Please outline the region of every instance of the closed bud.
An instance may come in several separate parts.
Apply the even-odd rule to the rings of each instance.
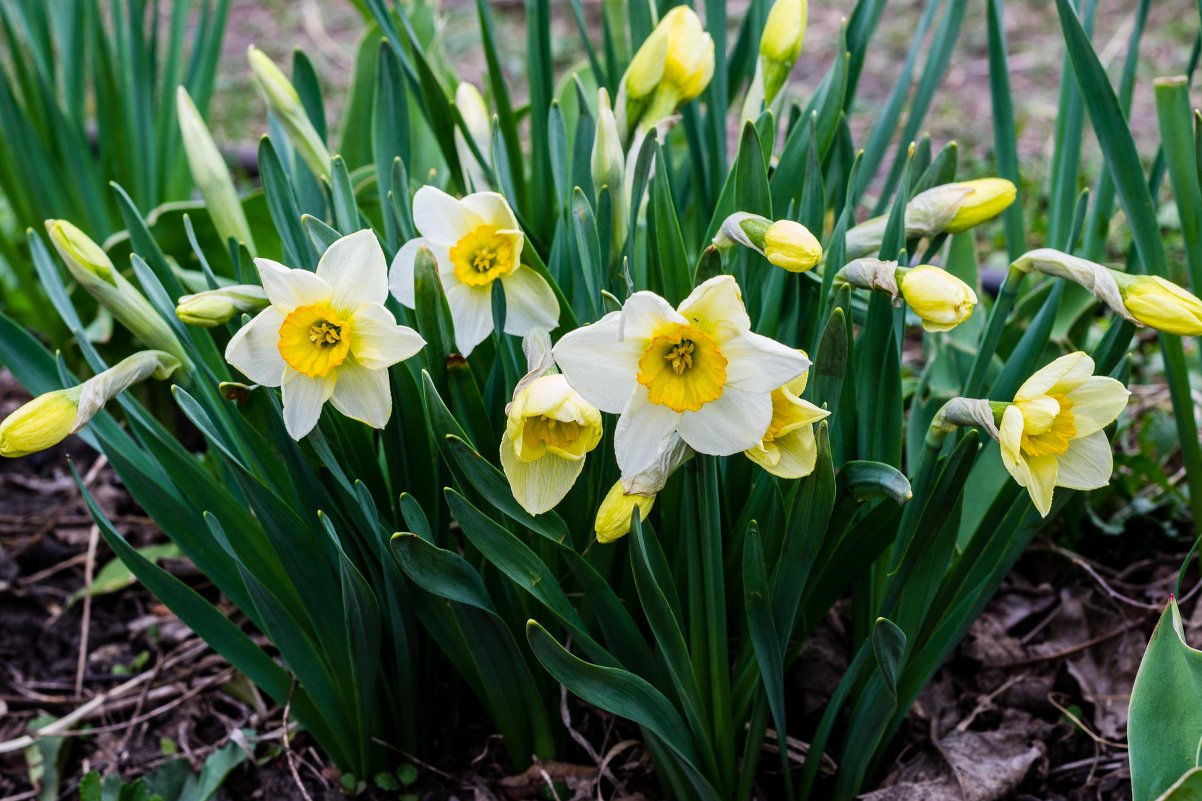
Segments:
[[[636,53],[622,79],[617,105],[625,139],[635,128],[646,130],[675,112],[679,106],[696,98],[705,90],[713,76],[714,64],[714,42],[704,30],[697,14],[689,6],[676,6],[667,13]]]
[[[1017,192],[1015,185],[1008,180],[994,177],[961,182],[957,186],[967,188],[971,190],[960,203],[953,218],[946,226],[946,233],[957,234],[990,220],[1002,213],[1014,202]]]
[[[0,455],[11,458],[24,456],[50,448],[61,442],[73,431],[78,409],[79,387],[57,390],[40,395],[21,406],[0,423]]]
[[[912,268],[898,268],[897,279],[901,296],[921,320],[925,330],[933,332],[948,331],[970,318],[977,302],[976,294],[964,281],[939,268],[927,264]]]
[[[255,255],[254,241],[238,195],[228,169],[199,112],[185,88],[181,85],[177,91],[177,114],[186,156],[193,179],[203,198],[211,218],[223,242],[232,238],[246,246],[251,255]]]
[[[487,107],[481,94],[474,84],[468,81],[461,80],[455,90],[455,105],[463,119],[473,144],[483,157],[487,160],[491,145],[491,120]],[[484,191],[490,188],[487,172],[481,164],[460,128],[456,126],[454,133],[456,148],[460,161],[467,172],[475,191]]]
[[[1123,301],[1127,309],[1137,322],[1163,332],[1184,336],[1202,336],[1202,300],[1183,288],[1158,276],[1115,274]]]
[[[186,324],[203,327],[213,327],[227,322],[236,315],[242,313],[255,313],[268,306],[268,299],[262,287],[255,285],[233,285],[180,297],[176,309],[177,318]]]
[[[116,270],[105,252],[76,226],[64,220],[47,220],[45,226],[50,239],[73,277],[92,297],[145,346],[168,352],[186,366],[191,365],[181,344],[167,323],[139,290]]]
[[[775,0],[767,18],[759,48],[761,77],[765,104],[771,104],[783,86],[802,49],[807,20],[807,0]]]
[[[637,493],[628,493],[620,480],[613,485],[602,502],[597,513],[594,526],[597,540],[602,543],[610,543],[629,533],[634,508],[638,508],[641,520],[645,520],[652,508],[656,496]]]
[[[817,239],[805,226],[790,220],[782,220],[773,223],[766,231],[764,237],[764,254],[771,263],[790,272],[801,273],[810,270],[822,260],[822,246]]]
[[[311,122],[295,88],[285,75],[267,55],[251,45],[248,49],[248,57],[256,90],[284,128],[298,153],[315,176],[321,177],[330,175],[330,155],[326,146]]]

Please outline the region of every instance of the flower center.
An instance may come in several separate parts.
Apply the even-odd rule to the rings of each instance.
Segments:
[[[652,338],[639,363],[638,381],[648,388],[649,400],[678,412],[699,410],[703,405],[723,395],[728,361],[712,338],[702,330],[688,325],[677,325]]]
[[[1075,418],[1071,411],[1073,404],[1065,395],[1057,394],[1048,396],[1058,403],[1059,408],[1047,429],[1037,434],[1024,433],[1021,440],[1021,450],[1029,456],[1035,457],[1053,455],[1063,455],[1068,449],[1070,440],[1076,436]]]
[[[278,349],[285,362],[299,372],[311,377],[324,377],[345,360],[350,350],[349,327],[329,305],[315,304],[296,308],[285,318],[279,330]]]
[[[559,455],[568,456],[584,455],[582,447],[584,443],[582,436],[584,428],[580,423],[573,421],[563,421],[544,415],[539,415],[526,418],[523,424],[519,457],[528,462],[546,455],[548,450]]]
[[[512,271],[515,265],[512,237],[500,233],[496,227],[489,225],[482,225],[475,228],[459,240],[450,250],[450,258],[457,278],[463,283],[470,286],[485,286],[497,278]]]

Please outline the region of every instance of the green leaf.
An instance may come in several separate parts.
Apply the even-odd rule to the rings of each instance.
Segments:
[[[896,699],[898,677],[901,670],[906,646],[906,636],[899,627],[883,616],[876,620],[872,630],[872,647],[879,667],[891,695]]]

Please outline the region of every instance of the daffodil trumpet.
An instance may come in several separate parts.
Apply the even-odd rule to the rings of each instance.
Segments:
[[[1036,272],[1070,281],[1084,287],[1115,313],[1138,326],[1146,326],[1163,332],[1185,336],[1202,336],[1202,300],[1183,288],[1158,276],[1130,274],[1050,248],[1041,248],[1027,252],[1013,263],[1013,268],[1024,273]]]
[[[18,457],[45,450],[63,441],[66,437],[79,431],[111,400],[135,384],[149,379],[166,380],[181,366],[177,358],[163,351],[140,351],[78,385],[45,393],[29,401],[0,422],[0,456]]]
[[[530,364],[530,370],[518,384],[506,409],[506,427],[500,446],[500,461],[514,497],[527,512],[537,515],[552,509],[566,496],[583,470],[586,455],[598,445],[603,433],[600,412],[580,396],[549,363],[550,339],[544,331],[534,331],[527,335],[524,345]]]
[[[762,216],[744,212],[736,212],[724,220],[712,242],[715,247],[722,250],[738,244],[760,253],[772,264],[789,272],[800,273],[810,270],[822,260],[823,251],[820,242],[806,227],[792,220],[772,221]]]
[[[554,347],[554,358],[571,386],[600,410],[621,415],[615,431],[615,453],[623,477],[629,478],[653,466],[676,434],[697,453],[730,456],[758,445],[772,422],[772,392],[801,375],[810,363],[801,353],[750,330],[750,322],[734,277],[718,276],[701,283],[676,310],[656,294],[640,290],[627,299],[621,310],[609,313],[599,321],[566,334]]]
[[[907,203],[904,216],[905,239],[932,238],[942,234],[958,234],[996,217],[1012,204],[1017,194],[1016,186],[1008,180],[999,178],[985,178],[956,183],[939,185],[918,194]],[[879,251],[888,221],[888,216],[878,216],[847,230],[846,251],[849,259],[873,255]]]
[[[385,257],[373,231],[365,230],[335,240],[321,257],[316,272],[291,268],[264,258],[255,259],[269,305],[230,339],[224,356],[228,362],[259,385],[282,388],[284,422],[289,435],[298,440],[314,429],[327,400],[346,417],[383,429],[392,414],[392,396],[386,368],[417,353],[426,343],[416,331],[399,324],[383,304],[388,294]]]
[[[520,261],[525,238],[504,196],[491,192],[480,192],[458,199],[434,187],[424,186],[413,196],[413,221],[421,236],[406,243],[394,257],[389,274],[389,288],[398,301],[408,308],[415,308],[414,274],[417,254],[424,246],[434,255],[454,326],[457,348],[466,357],[493,332],[492,287],[499,280],[506,302],[504,333],[522,337],[533,329],[554,330],[558,324],[560,309],[554,292],[543,276]]]
[[[951,330],[971,317],[977,303],[977,297],[973,289],[956,276],[932,265],[920,265],[912,268],[900,267],[896,261],[885,261],[873,258],[859,258],[845,265],[835,276],[836,281],[850,286],[889,293],[896,304],[904,301],[921,321],[924,329],[929,332],[945,332]]]
[[[1060,357],[1035,373],[1019,388],[1011,402],[958,398],[948,402],[936,415],[928,432],[927,444],[934,447],[955,426],[978,425],[999,442],[1003,465],[1019,485],[1026,489],[1041,516],[1046,517],[1052,508],[1054,487],[1089,491],[1107,485],[1114,469],[1111,448],[1103,429],[1115,421],[1127,404],[1130,393],[1117,379],[1093,375],[1094,363],[1086,353],[1078,352]]]

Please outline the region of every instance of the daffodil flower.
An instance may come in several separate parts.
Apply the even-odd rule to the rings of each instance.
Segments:
[[[1054,486],[1088,491],[1107,485],[1112,473],[1112,455],[1110,445],[1102,429],[1114,421],[1126,405],[1130,393],[1120,382],[1112,378],[1093,375],[1094,363],[1085,353],[1077,352],[1057,359],[1031,376],[1019,389],[1012,403],[1005,406],[997,429],[1003,465],[1021,486],[1026,488],[1040,514],[1046,518],[1051,508]]]
[[[656,294],[642,290],[632,295],[620,310],[564,336],[554,348],[554,357],[572,387],[600,410],[621,415],[615,433],[615,453],[624,478],[636,475],[656,462],[676,432],[689,447],[703,454],[729,455],[750,449],[760,443],[772,420],[772,391],[801,375],[810,363],[800,352],[750,331],[750,321],[734,278],[719,275],[699,285],[676,310]]]
[[[232,337],[225,352],[227,361],[258,384],[282,388],[284,419],[289,435],[298,440],[315,428],[326,400],[343,415],[381,429],[391,417],[392,401],[386,368],[415,354],[426,343],[417,332],[399,324],[383,304],[388,295],[385,257],[374,234],[368,229],[338,239],[325,251],[315,273],[260,258],[255,260],[270,305]]]
[[[745,455],[771,474],[788,479],[802,478],[813,472],[817,459],[817,443],[813,425],[828,416],[830,412],[800,398],[807,384],[808,370],[795,379],[773,391],[771,395],[772,417],[769,427],[757,445],[745,451]]]
[[[522,336],[534,329],[552,330],[558,325],[559,307],[554,292],[544,278],[533,269],[519,262],[525,238],[504,196],[491,192],[474,193],[459,200],[432,186],[424,186],[416,194],[413,201],[414,222],[422,237],[407,242],[393,259],[388,284],[395,298],[409,309],[415,307],[414,270],[418,250],[424,246],[434,254],[454,325],[457,347],[465,357],[492,332],[494,325],[491,300],[494,281],[500,281],[505,296],[505,334]]]

